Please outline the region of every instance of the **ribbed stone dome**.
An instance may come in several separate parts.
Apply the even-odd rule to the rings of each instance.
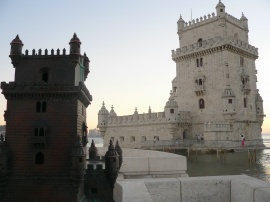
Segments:
[[[105,106],[105,105],[104,101],[103,101],[101,109],[99,110],[98,115],[108,115],[109,113]]]
[[[77,136],[77,139],[75,144],[72,149],[71,155],[74,156],[85,156],[85,152],[82,145],[81,140],[79,136]]]
[[[216,8],[219,7],[225,7],[225,5],[219,0],[219,2],[216,6]]]
[[[114,110],[114,107],[112,105],[111,110],[109,114],[110,117],[117,116],[117,115]]]
[[[170,96],[169,99],[166,103],[165,108],[178,108],[178,104],[177,103],[174,99],[174,97],[172,93],[173,92],[170,92]]]

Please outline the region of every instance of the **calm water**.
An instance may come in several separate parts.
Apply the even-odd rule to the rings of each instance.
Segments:
[[[264,181],[270,182],[270,149],[263,149],[265,150],[260,150],[256,152],[257,158],[257,162],[249,164],[248,159],[248,151],[228,153],[225,154],[226,162],[224,163],[217,162],[217,158],[216,154],[198,154],[197,158],[196,160],[195,155],[191,155],[191,157],[187,159],[187,168],[188,166],[187,172],[190,177],[201,176],[205,176],[228,175],[235,175],[244,174],[260,179]],[[93,138],[97,146],[103,146],[103,142],[101,138]],[[263,139],[270,139],[270,134],[266,134],[268,135],[263,135]],[[264,145],[270,146],[270,142]],[[182,155],[188,155],[185,153],[179,153]],[[89,138],[91,141],[93,139]]]

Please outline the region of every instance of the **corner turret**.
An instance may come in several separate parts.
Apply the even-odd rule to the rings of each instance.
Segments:
[[[184,27],[185,21],[183,20],[181,14],[180,17],[178,21],[177,20],[178,29],[177,33],[179,37],[179,40],[181,40],[182,35]]]
[[[90,71],[89,70],[89,65],[90,61],[85,52],[84,54],[84,61],[83,65],[85,69],[84,70],[84,79],[85,81]]]
[[[170,95],[169,99],[166,103],[165,108],[165,114],[166,120],[172,122],[177,121],[178,109],[178,105],[176,101],[175,102],[174,97],[172,91],[170,91]]]
[[[98,113],[98,124],[97,128],[99,128],[99,130],[103,138],[104,138],[105,133],[107,128],[107,122],[109,114],[108,110],[106,109],[104,101],[103,100],[102,106]]]
[[[117,115],[114,110],[114,108],[112,104],[111,109],[109,115],[109,117],[116,117]]]
[[[95,146],[94,140],[92,140],[91,145],[88,151],[89,151],[89,159],[91,160],[96,158],[97,154],[97,148]]]
[[[22,48],[24,44],[23,44],[18,35],[12,40],[11,44],[10,42],[11,48],[9,57],[11,58],[11,60],[13,65],[15,68],[17,64],[19,64],[22,53]]]
[[[242,11],[242,15],[240,19],[241,23],[242,23],[245,30],[248,31],[248,19],[245,17],[243,12]]]
[[[219,2],[216,7],[216,13],[217,17],[221,18],[219,17],[225,17],[225,5],[220,1],[222,0],[219,0]]]
[[[110,144],[108,148],[108,150],[105,155],[105,174],[112,188],[113,188],[115,183],[118,176],[119,168],[119,160],[118,153],[117,153],[113,144],[112,140],[110,140]]]
[[[79,38],[77,36],[75,32],[73,36],[74,37],[70,40],[69,45],[70,43],[70,59],[72,63],[75,62],[75,63],[78,62],[80,55],[80,47],[81,43]]]
[[[123,160],[122,151],[121,146],[120,148],[119,144],[117,139],[115,149],[119,156],[119,170],[120,170]]]

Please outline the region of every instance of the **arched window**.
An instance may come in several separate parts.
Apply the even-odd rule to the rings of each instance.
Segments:
[[[200,99],[199,102],[199,109],[204,109],[205,107],[205,103],[203,99]]]
[[[202,47],[202,38],[198,39],[199,48],[200,47]]]
[[[247,108],[247,98],[244,98],[243,102],[244,100],[244,108]]]
[[[42,152],[38,152],[36,155],[35,160],[35,164],[44,164],[44,154]]]
[[[48,73],[46,72],[45,71],[42,75],[42,81],[46,82],[47,84],[48,80]]]

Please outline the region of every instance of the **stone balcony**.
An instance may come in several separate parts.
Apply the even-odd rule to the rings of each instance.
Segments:
[[[205,95],[206,91],[206,89],[204,85],[196,85],[195,88],[195,92],[197,96],[200,96]]]

